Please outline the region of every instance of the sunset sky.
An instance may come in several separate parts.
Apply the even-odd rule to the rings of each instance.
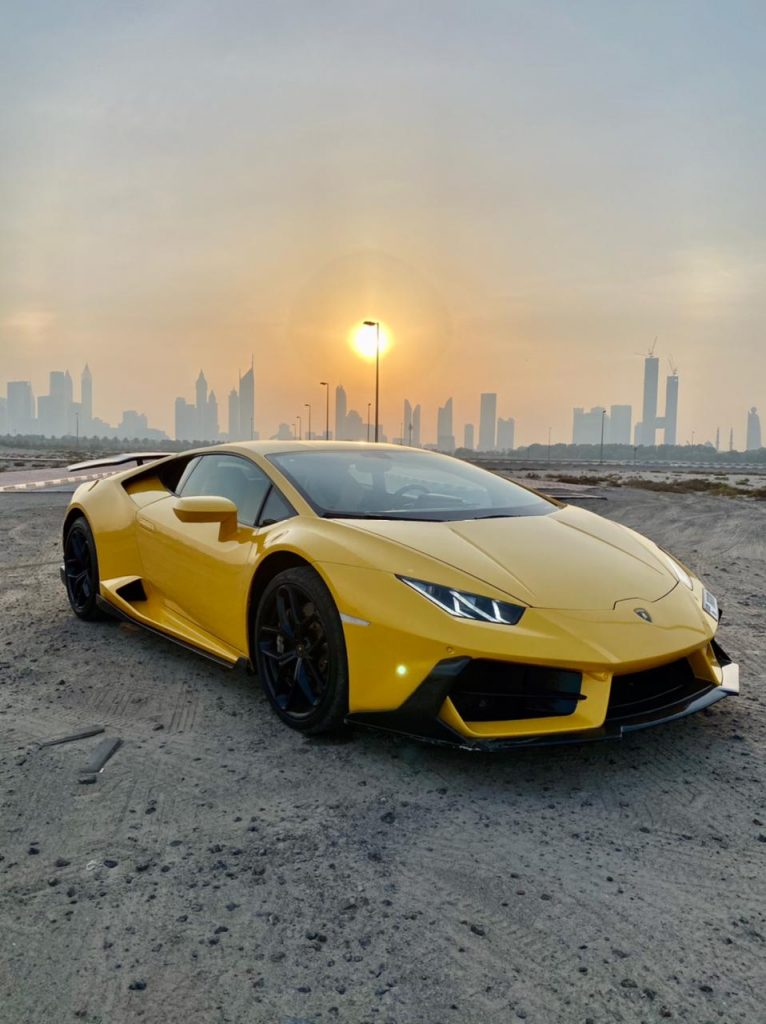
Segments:
[[[115,423],[125,407],[145,411],[152,424],[172,432],[174,396],[191,397],[201,367],[223,405],[239,370],[256,359],[256,427],[266,437],[312,402],[317,424],[325,404],[319,380],[345,384],[351,405],[363,414],[373,395],[373,370],[347,344],[350,326],[366,318],[385,320],[393,342],[382,363],[382,421],[390,434],[398,433],[403,398],[422,403],[425,440],[435,440],[436,406],[453,395],[458,441],[465,420],[478,423],[478,393],[498,391],[498,414],[517,418],[517,442],[571,439],[572,405],[640,404],[642,355],[656,338],[664,378],[671,353],[680,373],[679,440],[714,438],[716,426],[742,444],[747,407],[766,405],[766,11],[764,2],[547,2],[543,0],[295,0],[104,2],[28,2],[3,5],[0,21],[0,380],[31,379],[37,395],[47,391],[47,370],[68,368],[76,378],[87,360],[95,378],[95,414]]]

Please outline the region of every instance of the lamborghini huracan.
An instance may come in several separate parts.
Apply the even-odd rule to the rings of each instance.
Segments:
[[[668,552],[628,528],[449,456],[407,447],[376,444],[273,441],[225,444],[166,456],[124,455],[138,465],[78,487],[65,515],[61,574],[72,610],[84,620],[108,614],[130,620],[223,664],[253,669],[276,715],[295,730],[315,734],[354,722],[473,749],[615,737],[695,712],[739,690],[738,670],[715,640],[720,613],[716,599],[696,576]],[[88,466],[117,464],[110,458]]]

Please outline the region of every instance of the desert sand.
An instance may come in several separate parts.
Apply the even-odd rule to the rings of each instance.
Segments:
[[[60,527],[67,494],[0,494],[0,1020],[5,1024],[63,1021],[262,1024],[513,1022],[548,1024],[676,1021],[757,1023],[766,1019],[766,711],[763,663],[766,598],[766,504],[747,498],[654,493],[621,487],[587,507],[651,535],[702,574],[725,608],[719,639],[741,666],[742,693],[699,715],[614,742],[523,750],[491,756],[438,749],[362,730],[337,740],[304,739],[276,721],[254,679],[216,667],[159,638],[113,622],[89,624],[73,618],[58,578]],[[123,741],[94,784],[80,784],[81,770],[105,736]],[[49,748],[40,743],[93,724],[105,727],[102,735]]]

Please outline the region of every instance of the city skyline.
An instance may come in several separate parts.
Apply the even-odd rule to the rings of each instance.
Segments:
[[[194,381],[194,401],[178,395],[174,403],[174,430],[168,433],[150,425],[146,414],[133,409],[123,410],[117,427],[93,415],[93,375],[87,363],[80,376],[80,401],[75,401],[73,378],[68,369],[48,371],[49,394],[35,396],[30,381],[7,381],[5,397],[0,393],[0,432],[68,436],[140,437],[192,441],[245,440],[252,438],[323,438],[328,427],[331,439],[364,440],[373,438],[372,401],[367,402],[366,415],[350,407],[345,385],[335,384],[333,420],[329,419],[329,382],[327,398],[328,424],[316,419],[311,430],[311,402],[295,403],[301,411],[262,431],[257,428],[255,356],[246,372],[238,371],[238,386],[228,392],[226,429],[214,389],[210,388],[203,368]],[[664,413],[660,415],[659,358],[652,348],[643,360],[642,419],[634,423],[631,404],[596,405],[589,410],[574,406],[571,438],[553,438],[551,426],[546,437],[526,437],[522,443],[625,444],[650,447],[656,443],[671,445],[676,443],[679,402],[679,376],[677,366],[670,360],[671,373],[665,379]],[[461,429],[454,415],[454,399],[450,395],[436,410],[433,436],[429,427],[429,409],[404,398],[398,428],[388,430],[381,420],[381,439],[451,452],[461,447],[478,451],[511,450],[519,445],[516,417],[498,415],[498,392],[483,392],[476,396],[478,431],[474,420],[465,419]],[[735,425],[729,426],[729,446],[749,450],[760,448],[760,422],[756,406],[747,409],[742,445],[734,445]],[[697,436],[696,444],[708,443],[720,451],[721,423],[710,436]],[[510,406],[507,396],[501,395],[500,409]],[[310,417],[304,424],[304,409]],[[687,443],[695,443],[694,435]]]

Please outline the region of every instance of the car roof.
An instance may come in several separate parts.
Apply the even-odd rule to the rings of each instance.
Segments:
[[[267,441],[252,441],[230,442],[195,450],[199,452],[228,451],[265,456],[276,454],[287,454],[302,451],[353,451],[351,452],[389,450],[402,452],[402,445],[348,441],[325,441],[321,440],[303,441],[289,441],[269,440]],[[423,451],[416,448],[411,451]]]

